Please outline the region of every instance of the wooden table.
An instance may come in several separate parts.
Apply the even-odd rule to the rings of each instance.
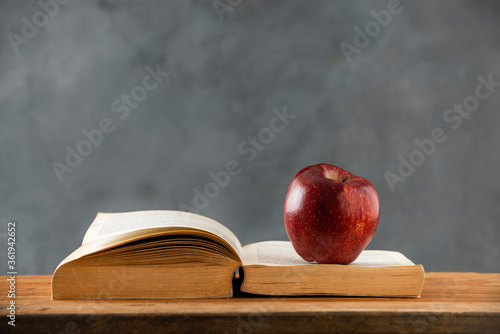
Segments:
[[[288,333],[292,332],[309,333],[364,333],[368,332],[383,333],[405,332],[410,333],[500,333],[500,274],[456,273],[427,273],[421,299],[383,298],[306,297],[301,298],[265,297],[242,295],[229,299],[153,300],[138,300],[88,301],[84,300],[54,301],[50,299],[50,276],[16,276],[16,315],[15,328],[7,324],[7,308],[9,300],[6,295],[9,289],[7,276],[2,276],[0,281],[1,301],[0,332],[47,333],[169,333],[173,332],[190,333]]]

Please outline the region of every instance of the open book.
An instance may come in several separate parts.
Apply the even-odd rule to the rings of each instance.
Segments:
[[[400,253],[389,251],[365,251],[351,265],[316,264],[304,261],[295,251],[290,242],[274,241],[255,243],[242,247],[236,236],[222,224],[201,215],[178,211],[141,211],[124,213],[99,213],[85,235],[81,246],[60,263],[52,276],[52,299],[115,299],[160,298],[226,298],[232,296],[233,275],[239,267],[243,267],[241,290],[248,293],[268,295],[322,295],[419,297],[423,286],[424,270],[421,265],[416,265]]]

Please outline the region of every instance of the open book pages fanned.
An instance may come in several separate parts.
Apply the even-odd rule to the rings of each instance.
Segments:
[[[239,267],[243,268],[241,291],[254,294],[291,296],[296,295],[380,296],[387,297],[419,297],[423,286],[425,269],[420,265],[416,265],[399,252],[365,250],[351,265],[318,264],[305,261],[296,253],[289,241],[268,241],[242,246],[237,237],[225,226],[209,218],[192,213],[177,211],[140,211],[121,213],[99,213],[85,234],[82,245],[59,264],[52,277],[52,299],[140,299],[163,298],[228,298],[233,296],[233,275]]]

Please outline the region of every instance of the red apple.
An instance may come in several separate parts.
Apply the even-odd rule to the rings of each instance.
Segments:
[[[378,224],[380,212],[378,195],[374,187],[368,180],[350,173],[336,166],[328,164],[319,164],[303,168],[292,180],[287,191],[284,208],[284,216],[285,228],[295,250],[305,261],[315,261],[319,263],[348,264],[354,261],[361,253],[372,239]]]

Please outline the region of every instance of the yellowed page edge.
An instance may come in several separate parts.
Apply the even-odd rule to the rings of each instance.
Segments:
[[[98,213],[84,237],[82,244],[134,231],[142,231],[149,228],[168,227],[176,228],[180,230],[187,228],[193,228],[213,234],[224,240],[241,256],[241,244],[235,234],[220,223],[210,218],[200,215],[188,212],[173,210],[150,210],[146,211],[138,211],[115,213]]]
[[[128,243],[150,237],[183,234],[187,232],[194,235],[198,234],[201,236],[205,235],[205,236],[209,235],[216,240],[231,249],[232,247],[226,240],[221,238],[217,235],[194,228],[183,227],[183,229],[179,229],[178,227],[161,227],[155,228],[143,229],[111,236],[109,238],[101,239],[86,243],[81,246],[67,257],[58,265],[56,269],[67,263],[82,257],[88,255]],[[240,254],[234,253],[239,260],[241,263],[241,258]]]

